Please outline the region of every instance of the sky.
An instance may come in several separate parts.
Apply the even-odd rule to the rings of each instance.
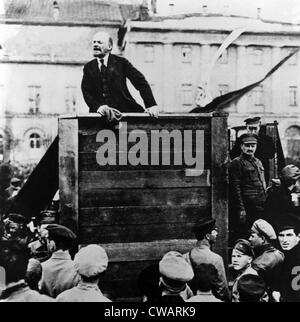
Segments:
[[[293,23],[300,23],[300,0],[157,0],[157,6],[159,15],[168,15],[170,12],[170,3],[174,3],[173,12],[175,14],[182,13],[201,12],[202,6],[207,4],[207,11],[211,13],[221,13],[224,11],[224,7],[227,6],[228,13],[233,14],[254,17],[257,15],[257,8],[261,8],[261,18],[271,20],[292,22]]]

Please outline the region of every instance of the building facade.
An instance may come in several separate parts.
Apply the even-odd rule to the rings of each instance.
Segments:
[[[124,55],[134,61],[149,79],[159,105],[164,112],[188,112],[194,108],[198,84],[204,83],[213,56],[229,34],[237,28],[243,27],[244,31],[228,48],[213,67],[209,81],[212,98],[243,87],[261,79],[274,66],[283,58],[300,46],[300,25],[265,21],[258,18],[251,18],[232,16],[201,14],[167,17],[157,17],[149,21],[128,21],[127,26],[127,32],[123,42]],[[300,157],[300,103],[299,99],[300,79],[300,58],[298,52],[268,79],[229,108],[229,123],[230,127],[243,125],[243,120],[252,115],[261,115],[263,123],[277,121],[285,155],[292,157]]]
[[[80,87],[83,65],[92,58],[92,37],[99,30],[106,30],[113,36],[115,53],[123,55],[144,73],[152,88],[161,111],[166,113],[181,112],[185,113],[194,108],[198,85],[204,83],[213,56],[231,31],[242,26],[245,30],[228,48],[213,67],[209,81],[211,92],[213,98],[249,84],[260,79],[286,55],[300,46],[300,25],[265,21],[260,19],[212,14],[192,14],[169,17],[148,17],[146,8],[138,6],[95,0],[69,0],[51,1],[5,0],[3,10],[0,14],[0,160],[9,160],[24,163],[35,163],[39,161],[57,134],[57,119],[60,114],[79,113],[87,113],[88,109],[83,100]],[[300,56],[296,54],[268,79],[229,108],[229,125],[233,127],[243,124],[244,119],[252,115],[261,115],[263,122],[278,121],[285,156],[300,157],[300,104],[299,100],[300,78]],[[140,102],[140,95],[131,87],[132,94]]]

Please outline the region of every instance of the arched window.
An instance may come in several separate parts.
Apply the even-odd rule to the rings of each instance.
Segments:
[[[32,133],[29,137],[30,148],[33,149],[39,149],[41,146],[41,137],[40,135],[36,133]]]
[[[300,157],[300,127],[298,126],[290,126],[286,131],[285,135],[287,139],[287,153],[288,157],[295,158],[296,158]]]

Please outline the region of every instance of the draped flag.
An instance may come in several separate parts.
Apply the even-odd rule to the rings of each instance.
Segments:
[[[289,59],[298,52],[300,48],[297,49],[284,58],[277,64],[260,80],[247,86],[242,88],[225,94],[215,98],[209,103],[206,106],[202,107],[197,107],[193,109],[190,113],[210,113],[221,109],[229,106],[229,104],[239,99],[260,84],[269,77],[277,70]]]

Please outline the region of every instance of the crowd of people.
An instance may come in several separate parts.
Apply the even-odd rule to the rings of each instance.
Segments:
[[[197,241],[195,246],[183,255],[176,249],[167,252],[158,263],[145,268],[137,278],[137,284],[142,300],[149,302],[300,302],[300,275],[300,212],[298,189],[300,181],[300,169],[294,165],[287,165],[281,170],[279,179],[268,178],[265,173],[263,164],[256,154],[258,147],[263,160],[268,144],[261,148],[262,140],[256,132],[259,128],[259,119],[248,119],[249,127],[248,132],[239,137],[237,142],[240,152],[238,156],[232,155],[229,171],[230,228],[233,233],[234,241],[230,247],[231,258],[227,268],[222,257],[212,250],[218,236],[218,229],[222,229],[211,216],[202,214],[201,219],[193,226],[193,232]],[[0,272],[5,272],[5,279],[0,281],[0,301],[92,302],[109,302],[114,300],[110,295],[101,291],[101,276],[108,266],[109,259],[105,249],[99,245],[87,245],[74,254],[74,247],[77,237],[69,228],[56,224],[57,209],[44,211],[33,222],[18,213],[4,211],[5,207],[1,209],[0,234]],[[5,165],[1,171],[1,185],[13,195],[20,183],[14,176],[11,168]],[[273,152],[265,157],[264,163],[273,156]],[[263,142],[271,141],[264,136]]]

